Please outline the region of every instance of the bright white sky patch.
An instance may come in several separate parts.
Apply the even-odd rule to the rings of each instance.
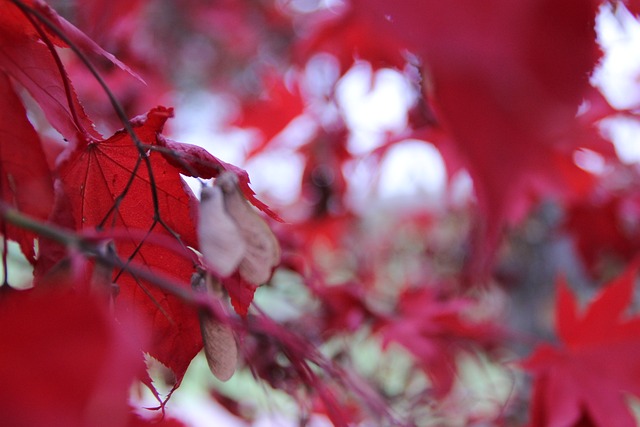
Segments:
[[[413,96],[408,82],[402,74],[390,69],[382,69],[374,73],[368,63],[358,63],[344,75],[338,84],[336,92],[337,101],[343,110],[345,119],[349,128],[353,130],[353,135],[349,142],[348,149],[356,155],[365,153],[377,147],[384,142],[383,136],[384,132],[396,133],[404,130],[407,124],[407,111],[413,101]]]
[[[640,123],[634,119],[626,117],[620,117],[616,118],[608,119],[601,125],[605,133],[611,140],[615,142],[615,148],[618,156],[622,162],[628,164],[640,162]]]
[[[230,99],[205,92],[199,92],[198,95],[191,94],[179,103],[174,111],[176,118],[168,124],[173,125],[172,133],[179,136],[177,141],[202,146],[213,155],[227,162],[238,165],[244,161],[246,151],[251,141],[251,131],[242,130],[232,131],[228,129],[223,129],[224,125],[230,118],[237,114],[237,106]]]
[[[598,38],[605,52],[604,58],[601,65],[594,74],[593,80],[614,107],[622,109],[640,106],[640,24],[625,8],[619,7],[615,16],[609,8],[603,6],[597,20]],[[634,163],[640,161],[640,125],[636,120],[620,117],[605,120],[602,125],[602,129],[615,145],[616,151],[622,163]]]
[[[577,150],[573,153],[573,158],[576,165],[586,171],[590,172],[594,174],[599,174],[603,173],[606,169],[606,164],[605,160],[602,155],[591,150],[585,148]]]
[[[408,140],[399,143],[390,148],[380,167],[379,196],[383,198],[407,197],[425,195],[440,198],[444,192],[446,184],[446,172],[444,162],[438,150],[431,144],[416,140]]]
[[[304,165],[302,156],[289,150],[273,150],[256,157],[248,162],[246,166],[248,171],[250,171],[251,185],[256,193],[261,194],[268,195],[270,199],[275,201],[279,204],[284,205],[292,203],[299,197],[300,191],[300,182]]]
[[[602,7],[597,19],[596,28],[598,32],[598,39],[605,52],[604,58],[601,65],[594,74],[594,80],[615,108],[627,108],[637,106],[640,102],[640,88],[638,84],[638,78],[640,74],[640,25],[629,12],[622,8],[618,8],[618,12],[614,16],[608,7]]]

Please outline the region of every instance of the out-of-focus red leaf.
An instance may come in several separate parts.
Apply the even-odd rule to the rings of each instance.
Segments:
[[[174,278],[188,288],[194,264],[186,255],[153,243],[153,236],[168,238],[172,236],[161,224],[154,222],[154,209],[150,176],[143,162],[136,168],[140,156],[130,136],[123,129],[108,139],[79,145],[65,154],[65,161],[60,165],[59,174],[75,220],[75,230],[91,230],[97,227],[120,229],[130,233],[130,238],[117,238],[115,244],[117,253],[125,259],[129,258],[161,274]],[[120,289],[116,302],[116,312],[138,311],[142,313],[141,320],[149,334],[149,346],[144,349],[174,372],[179,384],[189,363],[202,346],[197,316],[194,310],[173,295],[129,274],[114,276]],[[174,167],[159,153],[150,151],[149,155],[157,196],[158,214],[169,228],[181,238],[184,245],[197,247],[194,216],[197,200]],[[156,138],[168,118],[172,116],[172,109],[157,107],[141,118],[133,119],[134,131],[141,142],[152,146],[157,145]],[[118,199],[128,185],[128,191],[122,199]],[[145,232],[149,232],[148,238],[142,241]],[[181,244],[174,242],[179,250]]]
[[[529,0],[518,2],[503,0],[482,1],[458,0],[451,2],[405,0],[393,2],[375,1],[356,1],[357,12],[373,15],[382,30],[390,31],[421,57],[425,64],[425,88],[441,125],[451,136],[438,144],[452,144],[452,149],[442,149],[443,154],[457,156],[472,176],[480,210],[484,219],[480,233],[474,270],[484,270],[499,240],[499,234],[504,224],[519,219],[528,209],[532,195],[547,194],[550,190],[562,196],[570,195],[572,188],[566,188],[579,175],[585,175],[570,161],[575,148],[589,146],[584,124],[575,118],[578,106],[589,89],[589,74],[600,57],[594,28],[597,2],[577,0]]]
[[[640,397],[640,366],[637,355],[640,350],[640,317],[624,316],[631,302],[635,279],[638,269],[638,262],[634,262],[625,273],[607,285],[592,301],[582,315],[577,314],[577,299],[562,281],[558,286],[558,301],[556,307],[557,330],[561,343],[556,346],[545,344],[539,346],[522,364],[534,377],[534,391],[531,412],[532,426],[575,425],[581,419],[590,419],[593,426],[636,426],[627,403],[626,394],[630,393]]]
[[[336,57],[340,65],[340,73],[344,74],[353,64],[357,60],[369,61],[374,69],[385,68],[383,67],[402,69],[406,61],[399,43],[391,37],[379,37],[379,28],[363,14],[359,14],[354,8],[350,7],[337,14],[335,10],[328,11],[326,16],[316,17],[309,35],[298,43],[295,47],[295,54],[298,61],[303,63],[320,52],[326,52]]]
[[[335,427],[347,427],[355,424],[360,421],[361,414],[357,407],[353,405],[348,405],[348,402],[339,402],[337,397],[329,387],[321,382],[317,382],[315,385],[316,392],[318,393],[318,398],[315,402],[315,413],[325,413]]]
[[[431,379],[434,394],[439,397],[443,397],[450,391],[457,373],[456,356],[461,351],[479,346],[493,346],[503,333],[498,326],[485,320],[479,321],[469,318],[464,314],[475,310],[476,301],[464,298],[439,298],[432,289],[424,288],[413,290],[407,290],[401,295],[398,305],[396,318],[382,320],[379,324],[384,347],[395,341],[413,354],[419,365]]]
[[[235,399],[227,396],[214,388],[209,390],[209,394],[215,401],[226,409],[231,414],[247,422],[253,422],[256,416],[254,407],[252,407],[250,403]]]
[[[331,249],[337,249],[342,245],[344,236],[356,225],[357,217],[353,214],[348,212],[343,214],[326,217],[313,217],[294,225],[295,229],[292,234],[288,228],[286,232],[291,235],[282,237],[293,239],[291,243],[296,247],[293,249],[299,253],[303,253],[308,256],[312,256],[316,245],[322,245]]]
[[[640,248],[640,224],[638,220],[640,212],[640,192],[636,184],[638,176],[638,172],[634,166],[627,168],[620,168],[599,182],[603,185],[579,203],[574,203],[568,210],[566,216],[566,229],[574,237],[576,246],[589,272],[595,275],[602,273],[603,268],[607,269],[607,263],[616,262],[625,263],[630,261],[637,253]],[[629,183],[620,188],[620,182]]]
[[[266,77],[264,87],[260,97],[254,100],[245,101],[242,106],[242,113],[238,120],[233,123],[234,125],[247,128],[255,128],[259,129],[263,137],[262,141],[251,149],[247,156],[248,158],[260,152],[266,147],[270,140],[283,130],[293,119],[302,113],[304,106],[298,87],[289,88],[282,79],[274,75]]]
[[[278,3],[252,3],[225,0],[215,3],[187,2],[188,6],[183,8],[186,14],[185,18],[191,22],[195,30],[200,34],[204,34],[215,43],[226,49],[226,61],[242,63],[248,61],[253,61],[266,53],[262,51],[269,43],[271,38],[287,39],[291,37],[292,25],[290,16],[283,12],[283,8]],[[228,67],[229,64],[221,64]]]
[[[126,426],[130,411],[128,402],[129,390],[137,375],[145,370],[139,343],[143,340],[141,331],[136,324],[131,322],[131,316],[122,316],[116,322],[103,302],[85,293],[67,292],[63,282],[49,292],[25,291],[20,292],[3,289],[0,299],[0,339],[3,349],[0,353],[0,411],[3,424],[17,426],[62,425],[72,427],[101,426]]]
[[[48,165],[38,135],[27,118],[26,113],[8,78],[4,73],[0,72],[0,147],[0,197],[3,203],[39,220],[47,219],[54,199],[53,194],[53,183]],[[4,236],[19,243],[22,251],[28,260],[33,263],[35,259],[34,242],[35,235],[28,231],[6,224],[2,227]]]
[[[319,286],[315,286],[313,290],[322,302],[323,311],[322,316],[324,321],[323,328],[323,332],[329,336],[336,333],[355,332],[363,327],[364,323],[369,320],[377,318],[375,314],[368,306],[366,302],[366,291],[364,287],[357,283],[346,283],[341,285]]]
[[[256,10],[248,3],[232,1],[223,1],[213,6],[196,2],[191,2],[191,6],[186,8],[187,16],[193,20],[194,27],[203,33],[209,35],[214,39],[218,39],[222,45],[233,46],[234,51],[232,55],[240,58],[258,55],[261,27],[253,24],[251,15]]]
[[[114,0],[107,2],[99,0],[85,0],[76,11],[78,26],[83,29],[86,34],[99,43],[109,43],[121,36],[123,28],[127,30],[130,22],[136,20],[131,17],[136,15],[145,2],[142,0]]]

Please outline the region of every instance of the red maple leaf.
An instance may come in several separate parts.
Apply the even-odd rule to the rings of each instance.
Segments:
[[[534,377],[534,388],[531,410],[531,422],[533,426],[564,426],[577,425],[579,421],[589,420],[591,426],[609,426],[632,427],[637,424],[629,409],[626,398],[627,393],[640,396],[640,362],[637,356],[640,351],[640,317],[624,315],[632,301],[635,277],[639,268],[636,261],[623,275],[609,283],[592,301],[581,316],[578,311],[578,304],[575,296],[569,289],[564,280],[559,280],[556,308],[556,329],[560,343],[554,346],[547,344],[540,345],[529,358],[521,363]]]
[[[58,171],[71,211],[53,213],[58,217],[71,216],[76,230],[106,229],[114,232],[116,250],[120,257],[133,261],[185,284],[185,288],[190,289],[188,284],[194,267],[194,261],[180,251],[181,245],[197,247],[194,223],[197,200],[174,167],[169,164],[162,154],[152,151],[146,154],[154,174],[150,175],[130,135],[122,129],[107,140],[88,142],[69,149]],[[115,271],[113,279],[120,289],[116,302],[116,311],[120,313],[131,311],[142,312],[141,321],[149,335],[149,345],[143,349],[173,370],[179,383],[190,361],[202,347],[197,316],[194,310],[172,294],[156,288],[149,283],[125,272]],[[157,137],[167,119],[172,116],[172,110],[158,106],[142,118],[134,119],[134,130],[139,140],[150,148],[157,145]],[[180,236],[181,242],[173,241],[175,249],[159,243],[176,235]]]
[[[25,111],[7,76],[0,72],[0,137],[2,141],[0,145],[0,198],[3,203],[16,209],[25,214],[41,220],[47,219],[53,202],[53,183],[48,165],[41,145],[40,138],[27,118]],[[33,263],[35,259],[34,242],[35,235],[30,232],[2,223],[2,234],[7,237],[19,243],[22,251],[28,260]]]

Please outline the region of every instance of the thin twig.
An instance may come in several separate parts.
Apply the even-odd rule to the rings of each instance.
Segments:
[[[15,209],[0,204],[0,214],[7,222],[19,227],[33,232],[43,237],[62,244],[71,248],[76,248],[84,254],[92,257],[110,267],[124,269],[130,274],[153,284],[160,289],[172,294],[190,304],[202,305],[202,299],[195,296],[190,287],[156,271],[152,272],[143,266],[139,266],[129,260],[124,260],[115,254],[100,250],[101,244],[94,239],[87,239],[71,231],[52,224],[39,221],[21,213]]]

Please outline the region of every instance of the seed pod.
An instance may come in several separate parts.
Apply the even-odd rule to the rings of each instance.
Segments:
[[[222,191],[217,185],[213,187],[202,187],[198,226],[197,232],[200,246],[200,250],[203,255],[205,263],[212,271],[222,277],[227,277],[235,271],[245,255],[246,251],[246,246],[244,238],[234,220],[227,212],[225,208],[225,197]]]
[[[215,181],[215,187],[221,189],[224,200],[224,207],[229,216],[234,220],[245,244],[244,255],[239,264],[239,272],[243,279],[256,286],[264,283],[270,278],[273,268],[280,262],[280,248],[277,240],[270,228],[247,201],[239,189],[237,176],[231,172],[223,172]]]
[[[231,327],[212,318],[209,312],[200,311],[199,315],[201,331],[206,358],[210,369],[214,376],[222,381],[226,381],[230,379],[234,373],[237,365],[238,353],[237,345]],[[225,310],[220,300],[222,293],[219,283],[209,274],[206,275],[206,280],[203,275],[197,273],[192,276],[192,287],[194,291],[206,293],[210,296],[212,301],[219,305],[220,309]]]

